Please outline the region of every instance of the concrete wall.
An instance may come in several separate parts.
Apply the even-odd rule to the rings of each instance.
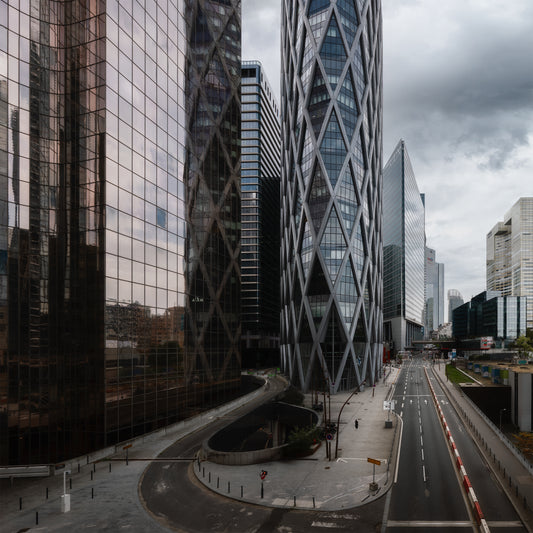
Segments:
[[[520,431],[529,432],[533,431],[533,374],[516,372],[513,370],[509,370],[509,380],[511,388],[511,405],[513,422],[519,427]]]

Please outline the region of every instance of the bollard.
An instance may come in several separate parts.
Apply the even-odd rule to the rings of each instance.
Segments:
[[[49,491],[48,487],[46,487],[46,499],[48,499]]]
[[[93,479],[93,471],[90,472],[90,478],[92,482]]]
[[[209,472],[208,475],[208,482],[211,483],[211,472]]]
[[[241,498],[243,498],[243,487],[241,484]]]
[[[111,472],[112,466],[111,468],[111,463],[109,463],[109,472]]]
[[[96,465],[97,464],[93,463],[93,472],[95,472]]]
[[[78,469],[78,473],[80,473],[80,465],[79,462],[77,466],[78,466],[77,471]]]
[[[263,483],[261,483],[261,499],[263,499],[264,495],[264,490]]]
[[[511,488],[512,485],[511,476],[509,476],[509,485]]]
[[[35,522],[37,526],[39,522],[38,517],[38,511],[36,511],[36,517]]]
[[[91,488],[91,497],[93,500],[94,496],[94,488]]]
[[[202,470],[202,477],[206,478],[205,477],[205,467],[203,467]]]
[[[72,478],[69,478],[69,489],[72,489]]]
[[[316,508],[315,502],[315,498],[313,495],[313,508]]]
[[[22,510],[22,497],[19,497],[19,510]]]
[[[294,506],[295,508],[296,506],[296,496],[293,496]]]
[[[228,480],[228,495],[230,492],[230,483]]]
[[[217,476],[217,490],[219,487],[219,476]]]

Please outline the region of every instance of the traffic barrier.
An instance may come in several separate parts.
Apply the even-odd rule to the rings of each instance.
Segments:
[[[456,465],[460,471],[463,478],[463,486],[469,498],[470,503],[473,509],[478,525],[483,533],[489,533],[489,529],[474,491],[471,483],[468,477],[450,430],[448,426],[444,415],[432,386],[430,385],[432,395],[434,402],[437,407],[446,436],[451,449],[453,451],[456,458]],[[429,378],[427,373],[427,369],[424,369],[428,383],[430,383]]]

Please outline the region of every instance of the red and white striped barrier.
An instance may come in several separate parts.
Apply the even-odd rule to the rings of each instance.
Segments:
[[[481,532],[486,533],[490,532],[479,503],[467,474],[450,430],[448,426],[443,412],[438,402],[436,394],[428,376],[427,370],[425,367],[424,369],[431,392],[433,400],[439,414],[439,416],[451,450],[455,458],[455,462],[456,466],[459,471],[462,478],[463,486],[467,495],[476,520]]]

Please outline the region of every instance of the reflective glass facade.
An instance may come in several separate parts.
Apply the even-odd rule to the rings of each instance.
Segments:
[[[503,296],[526,296],[528,301],[527,320],[528,327],[533,327],[533,197],[523,197],[518,200],[505,215],[503,222],[498,222],[487,235],[486,260],[486,268],[487,290],[493,290],[500,291]]]
[[[242,63],[242,143],[241,184],[242,206],[242,240],[241,263],[242,287],[243,356],[245,366],[256,366],[270,361],[277,366],[279,361],[279,317],[280,301],[279,297],[280,275],[280,177],[281,173],[280,158],[281,142],[279,108],[263,68],[259,62],[247,61]]]
[[[204,334],[202,360],[185,345],[197,296],[185,269],[191,270],[190,236],[197,224],[187,191],[207,158],[205,137],[201,150],[195,144],[200,137],[187,135],[195,124],[191,93],[217,94],[217,106],[227,111],[225,96],[236,96],[236,110],[225,120],[209,118],[218,138],[230,138],[234,168],[238,166],[240,32],[239,3],[138,0],[92,0],[67,2],[48,0],[0,0],[0,300],[2,323],[0,334],[0,464],[46,463],[59,461],[150,431],[185,417],[222,398],[238,381],[237,364],[226,364],[227,346]],[[217,243],[218,256],[209,263],[208,270],[221,278],[228,269],[220,258],[228,256],[237,264],[239,214],[238,171],[224,173],[221,158],[213,158],[208,174],[213,181],[225,179],[236,191],[233,205],[219,208],[236,244],[227,250]],[[213,57],[225,50],[219,64],[228,80],[226,85],[208,69],[193,71],[191,63]],[[235,297],[227,300],[223,311],[236,316]],[[205,209],[217,213],[210,196]],[[238,331],[237,317],[226,330]]]
[[[281,256],[282,282],[281,354],[283,367],[293,382],[304,390],[327,387],[334,392],[353,388],[364,382],[373,383],[378,375],[382,359],[382,245],[381,241],[382,151],[382,40],[381,2],[374,0],[283,0],[282,7],[282,246]]]
[[[498,291],[486,291],[476,296],[470,301],[456,308],[453,313],[452,331],[454,337],[460,339],[492,336],[498,347],[508,345],[519,337],[526,334],[526,319],[527,297],[501,296]]]
[[[383,286],[384,294],[384,333],[386,342],[393,343],[394,350],[402,350],[414,340],[421,340],[423,335],[425,300],[425,209],[423,196],[419,192],[412,166],[403,140],[400,140],[383,170],[383,240],[384,274]]]

